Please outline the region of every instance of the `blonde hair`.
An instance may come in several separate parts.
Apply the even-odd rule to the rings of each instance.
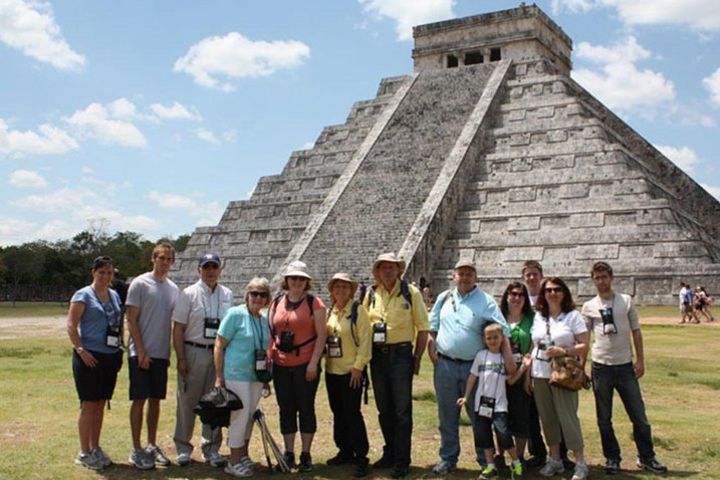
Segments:
[[[244,294],[245,303],[248,304],[249,298],[249,292],[252,290],[261,290],[267,292],[268,296],[266,300],[265,307],[269,304],[271,300],[270,295],[270,283],[267,278],[263,277],[253,277],[247,285],[245,289],[245,296]]]
[[[170,252],[174,257],[175,253],[175,249],[170,243],[166,242],[158,242],[154,247],[152,253],[152,258],[154,259],[158,257],[162,252],[166,251]]]
[[[483,336],[496,331],[501,333],[502,334],[503,334],[503,330],[502,325],[496,322],[492,322],[492,323],[487,324],[483,330]]]

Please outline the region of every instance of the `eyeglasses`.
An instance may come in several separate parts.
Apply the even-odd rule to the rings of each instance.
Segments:
[[[285,277],[289,280],[296,281],[303,280],[307,280],[307,278],[302,276],[287,276],[289,277]]]
[[[544,290],[545,293],[554,293],[552,294],[559,293],[563,293],[563,291],[562,287],[545,287]]]
[[[248,294],[253,297],[267,298],[269,297],[269,293],[267,292],[253,291],[249,291]]]
[[[508,296],[511,297],[519,298],[524,297],[524,293],[522,292],[512,291],[508,293]]]

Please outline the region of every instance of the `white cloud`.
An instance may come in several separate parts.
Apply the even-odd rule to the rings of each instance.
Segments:
[[[195,109],[191,107],[189,108],[176,101],[170,106],[163,106],[162,104],[156,103],[152,104],[149,108],[152,112],[155,115],[161,119],[166,120],[172,120],[176,119],[185,120],[200,121],[201,117]]]
[[[10,202],[11,205],[20,209],[37,212],[51,213],[63,211],[76,211],[85,205],[86,202],[95,202],[100,201],[100,196],[87,189],[65,187],[46,194],[29,195]]]
[[[81,70],[86,61],[84,56],[74,51],[63,38],[59,27],[55,21],[50,4],[31,0],[0,0],[0,41],[11,47],[21,50],[24,54],[44,63],[47,63],[61,70],[74,71]]]
[[[687,147],[682,147],[678,148],[670,146],[660,145],[656,145],[656,147],[660,152],[671,160],[680,168],[687,173],[691,174],[695,173],[696,166],[700,163],[700,159],[693,150]]]
[[[720,186],[715,186],[707,184],[701,183],[700,185],[709,193],[713,196],[719,201],[720,201]]]
[[[2,119],[0,119],[0,153],[6,153],[15,156],[22,156],[27,154],[50,155],[54,155],[63,154],[69,151],[79,148],[78,143],[67,132],[49,124],[44,124],[38,127],[38,132],[30,131],[10,130],[8,124]]]
[[[220,145],[220,141],[215,134],[211,131],[206,129],[201,128],[196,131],[197,137],[202,140],[215,145]]]
[[[76,111],[72,116],[62,118],[69,124],[74,127],[81,138],[92,138],[102,143],[115,144],[130,147],[147,147],[147,140],[140,130],[131,122],[127,121],[128,115],[136,115],[135,105],[125,99],[119,99],[110,103],[107,108],[100,103],[93,103],[84,109]]]
[[[160,193],[156,191],[151,191],[147,196],[148,199],[154,202],[161,208],[175,210],[183,210],[189,215],[198,218],[198,225],[202,225],[217,224],[224,209],[217,201],[207,202],[202,200],[202,195],[198,193],[187,195],[181,195],[169,193]]]
[[[31,222],[7,217],[0,215],[0,246],[18,245],[36,238],[35,235],[37,231],[37,225]]]
[[[572,76],[610,108],[620,111],[641,111],[644,115],[653,116],[653,108],[673,101],[675,97],[674,84],[661,73],[646,69],[640,70],[634,63],[650,58],[652,54],[640,45],[634,37],[630,36],[623,41],[610,46],[597,46],[584,42],[580,43],[577,50],[577,57],[599,66],[599,70],[584,68],[575,70]]]
[[[224,131],[221,133],[223,140],[228,143],[234,143],[237,139],[237,134],[236,130],[233,129],[229,129]]]
[[[9,177],[9,183],[14,186],[20,188],[42,188],[47,186],[47,182],[41,175],[34,171],[20,169],[12,172]]]
[[[236,32],[232,32],[223,37],[217,36],[207,37],[189,48],[188,52],[174,63],[174,71],[187,73],[192,76],[197,84],[230,92],[236,88],[228,80],[232,79],[261,77],[270,75],[281,69],[293,68],[302,64],[304,60],[310,57],[310,48],[305,44],[297,40],[253,41]]]
[[[708,32],[720,30],[720,2],[714,0],[573,0],[551,0],[553,12],[557,13],[564,9],[573,12],[586,12],[595,8],[610,8],[615,9],[621,21],[627,25],[658,25],[662,24],[686,26],[698,32]]]
[[[421,24],[450,19],[455,16],[452,9],[454,0],[359,0],[365,12],[380,18],[387,18],[395,22],[398,40],[412,40],[412,27]]]
[[[709,91],[711,100],[716,106],[720,106],[720,67],[715,72],[710,75],[702,80],[704,87]]]

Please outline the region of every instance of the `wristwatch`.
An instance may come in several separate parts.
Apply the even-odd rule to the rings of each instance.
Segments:
[[[78,355],[82,354],[85,350],[82,346],[78,346],[80,347],[73,347],[76,352]]]

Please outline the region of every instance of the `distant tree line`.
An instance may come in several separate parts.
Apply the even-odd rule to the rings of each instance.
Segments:
[[[152,242],[143,238],[141,234],[129,231],[116,233],[112,236],[102,231],[91,228],[79,233],[69,240],[60,240],[55,242],[35,241],[16,246],[0,247],[0,301],[66,301],[75,290],[89,283],[92,260],[99,255],[107,255],[113,258],[122,278],[133,277],[150,269],[150,261],[152,249],[156,242]],[[182,235],[175,239],[169,238],[162,239],[173,244],[178,252],[184,251],[190,235]]]

